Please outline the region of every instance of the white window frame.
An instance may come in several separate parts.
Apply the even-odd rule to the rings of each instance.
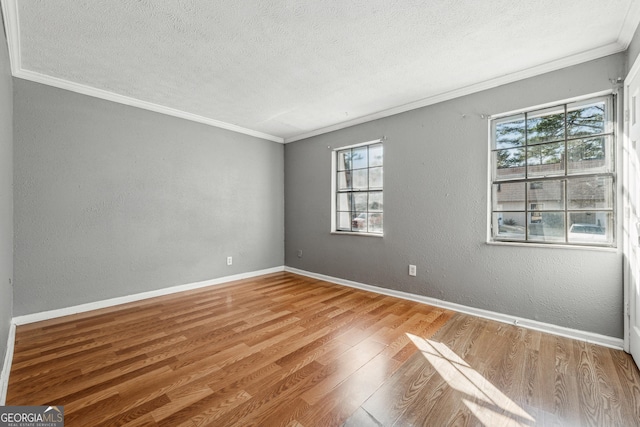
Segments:
[[[337,227],[337,197],[338,193],[337,176],[337,153],[344,150],[377,144],[383,144],[383,160],[384,158],[384,138],[378,139],[350,145],[333,148],[331,152],[331,231],[330,229],[331,234],[376,237],[382,238],[384,235],[384,220],[383,220],[382,233],[378,233],[351,231],[339,230]],[[381,190],[374,190],[376,191],[380,191],[384,194],[384,176]],[[382,167],[384,171],[384,159]],[[383,217],[384,219],[384,208],[383,210]],[[370,190],[366,190],[368,193]]]
[[[488,153],[487,164],[488,168],[487,193],[487,244],[510,245],[528,247],[552,247],[594,250],[617,251],[620,241],[620,191],[618,179],[620,165],[618,161],[619,155],[618,132],[620,127],[619,98],[614,90],[609,90],[516,110],[490,116],[488,122]],[[530,113],[548,108],[564,106],[574,103],[600,99],[606,99],[611,125],[611,143],[609,157],[611,155],[612,171],[607,173],[595,173],[586,175],[599,176],[609,176],[613,181],[611,209],[613,218],[611,230],[612,236],[612,243],[602,244],[582,242],[547,242],[528,239],[525,232],[525,240],[514,240],[494,238],[493,231],[494,222],[493,218],[494,210],[492,188],[494,184],[503,184],[510,182],[507,180],[500,180],[494,179],[493,148],[493,123],[500,119],[524,113]],[[568,235],[570,224],[567,220],[569,212],[574,211],[568,207],[567,196],[565,192],[565,206],[563,210],[565,217],[565,236]],[[565,174],[556,176],[559,180],[582,176],[571,174],[567,171],[565,162]],[[535,177],[526,177],[523,180],[527,190],[533,181],[540,181]],[[531,212],[525,199],[525,222]],[[570,137],[565,136],[565,145]]]

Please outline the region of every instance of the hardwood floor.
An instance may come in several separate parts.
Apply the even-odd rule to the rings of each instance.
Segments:
[[[341,426],[469,425],[500,426],[640,425],[640,375],[630,356],[623,352],[473,317],[396,298],[369,293],[287,273],[280,273],[18,327],[6,405],[64,405],[66,426]]]

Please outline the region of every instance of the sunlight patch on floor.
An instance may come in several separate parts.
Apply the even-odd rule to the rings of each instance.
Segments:
[[[412,334],[407,335],[429,363],[433,366],[450,387],[466,395],[462,400],[469,410],[486,426],[502,425],[517,426],[530,426],[535,424],[535,419],[476,371],[466,362],[444,344],[416,336]]]

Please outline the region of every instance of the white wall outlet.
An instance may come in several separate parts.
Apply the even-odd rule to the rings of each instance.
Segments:
[[[303,256],[303,252],[300,248],[297,252],[297,256],[298,258],[302,258]]]
[[[233,261],[232,256],[228,256],[227,259],[227,264],[228,266],[232,265]]]
[[[409,275],[412,276],[416,276],[416,266],[414,265],[409,265]]]

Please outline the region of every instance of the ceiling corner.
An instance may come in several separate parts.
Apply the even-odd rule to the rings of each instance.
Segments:
[[[1,0],[2,13],[3,17],[8,47],[11,69],[14,76],[18,74],[21,68],[20,46],[19,35],[19,25],[17,0]]]
[[[618,36],[617,43],[620,44],[623,50],[626,50],[629,46],[637,29],[640,22],[640,1],[631,1],[625,20]]]
[[[94,97],[148,110],[231,131],[282,144],[286,142],[284,138],[233,124],[201,116],[184,111],[152,103],[62,79],[23,69],[21,57],[19,16],[18,7],[18,0],[0,0],[0,3],[7,41],[11,71],[14,77]]]

